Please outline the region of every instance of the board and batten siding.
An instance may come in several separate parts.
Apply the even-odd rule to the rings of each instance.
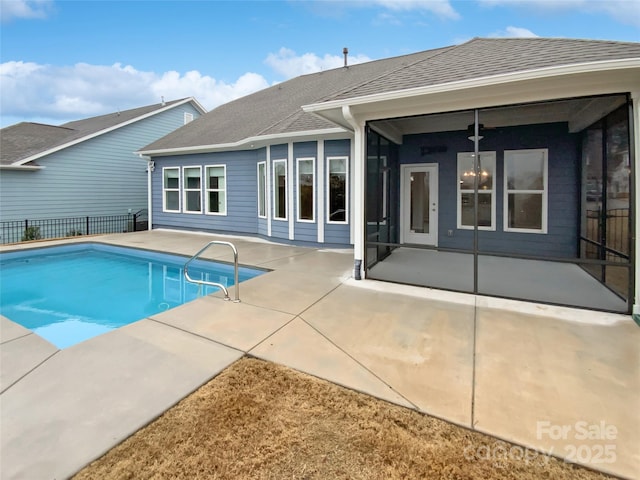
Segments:
[[[494,191],[496,206],[496,231],[479,230],[478,235],[478,244],[480,251],[572,258],[577,256],[577,241],[579,217],[579,181],[578,172],[580,135],[569,133],[566,123],[556,123],[491,129],[483,132],[484,137],[480,142],[480,151],[496,151],[496,173]],[[474,144],[458,132],[441,132],[441,133],[410,135],[404,137],[404,141],[399,150],[401,164],[424,163],[437,163],[439,180],[438,245],[443,248],[473,249],[473,230],[457,229],[457,152],[472,152]],[[548,149],[548,222],[546,234],[535,233],[505,232],[503,228],[504,196],[504,150]],[[420,150],[423,145],[435,145],[447,148],[442,152],[422,155]],[[396,216],[400,214],[398,198],[392,200],[397,206]]]
[[[46,168],[35,171],[1,170],[0,175],[0,220],[5,221],[127,214],[130,208],[133,213],[147,207],[147,162],[133,152],[184,125],[184,112],[190,112],[196,118],[200,114],[190,103],[179,106],[67,148],[37,160],[37,164]]]

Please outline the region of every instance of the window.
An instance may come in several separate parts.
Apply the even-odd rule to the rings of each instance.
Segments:
[[[226,165],[215,165],[213,166],[206,166],[206,213],[211,214],[226,215]]]
[[[287,185],[286,164],[286,160],[275,160],[273,163],[273,180],[274,184],[273,195],[274,217],[276,219],[283,220],[287,220]]]
[[[184,124],[190,123],[194,118],[192,113],[188,112],[184,112]]]
[[[163,168],[163,211],[170,212],[180,212],[180,169],[177,167],[172,167],[170,168]]]
[[[183,175],[184,213],[202,213],[201,202],[201,167],[197,166],[198,167],[183,167]]]
[[[259,162],[257,165],[257,183],[258,187],[257,191],[258,195],[258,216],[261,218],[266,218],[266,162]]]
[[[479,169],[478,186],[478,228],[482,230],[496,230],[496,205],[494,192],[495,186],[496,152],[480,152],[478,165]],[[474,153],[468,152],[460,152],[457,157],[457,229],[474,229],[474,205],[475,197],[474,193],[476,173],[474,169]]]
[[[547,233],[547,187],[548,179],[547,165],[548,149],[533,149],[531,150],[508,150],[504,152],[504,230],[531,233]]]
[[[314,184],[315,158],[299,158],[297,161],[298,183],[298,193],[297,216],[297,221],[312,222],[315,220],[314,213]]]
[[[347,223],[347,169],[348,157],[328,157],[328,213],[329,211],[328,223]]]

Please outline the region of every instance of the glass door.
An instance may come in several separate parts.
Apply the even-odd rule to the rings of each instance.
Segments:
[[[438,229],[437,222],[438,215],[437,206],[437,187],[438,177],[437,164],[402,165],[402,198],[401,207],[403,223],[402,228],[402,243],[431,245],[436,246]]]

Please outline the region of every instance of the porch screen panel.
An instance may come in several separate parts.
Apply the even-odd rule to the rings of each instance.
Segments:
[[[629,135],[626,106],[613,113],[607,118],[606,145],[606,208],[603,225],[605,231],[603,240],[606,247],[605,259],[610,262],[619,263],[627,263],[629,259],[630,247],[629,229],[630,223],[630,164]],[[626,297],[628,293],[629,269],[608,264],[605,268],[605,283],[609,288]]]

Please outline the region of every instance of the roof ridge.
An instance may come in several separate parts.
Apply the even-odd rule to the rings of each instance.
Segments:
[[[335,91],[315,101],[320,102],[326,99],[345,94],[350,91],[391,74],[410,67],[424,61],[435,58],[460,46],[469,43],[478,38],[477,37],[462,44],[458,44],[421,51],[411,54],[394,57],[390,57],[386,59],[380,59],[383,60],[388,60],[398,58],[403,56],[416,55],[427,52],[440,50],[440,52],[434,53],[434,55],[427,58],[423,58],[415,61],[384,72],[375,77],[370,78],[358,84],[352,85],[341,90]]]

